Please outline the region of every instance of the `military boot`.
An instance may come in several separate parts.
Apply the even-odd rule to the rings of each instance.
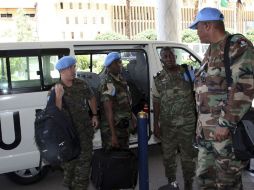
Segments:
[[[190,181],[185,181],[184,186],[184,190],[192,190],[193,189],[192,186],[193,181],[192,180]]]
[[[179,190],[179,187],[177,182],[175,181],[173,182],[172,182],[166,185],[160,187],[158,190]]]

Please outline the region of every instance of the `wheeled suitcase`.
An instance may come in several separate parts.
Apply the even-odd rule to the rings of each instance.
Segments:
[[[95,151],[93,156],[92,163],[91,180],[95,187],[99,190],[105,190],[120,189],[133,188],[136,186],[138,173],[137,166],[137,158],[135,154],[130,150],[115,150],[105,152],[103,149],[100,149]]]

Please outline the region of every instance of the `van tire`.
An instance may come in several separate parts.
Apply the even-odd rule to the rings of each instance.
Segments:
[[[14,171],[16,172],[11,172],[6,174],[9,179],[14,182],[18,184],[25,185],[27,185],[35,183],[43,179],[47,174],[49,170],[49,166],[45,166],[41,168],[39,167],[29,169]]]

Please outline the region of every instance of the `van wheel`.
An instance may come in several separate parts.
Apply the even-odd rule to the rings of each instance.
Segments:
[[[18,184],[27,185],[37,182],[41,180],[45,177],[49,170],[49,166],[45,166],[41,168],[40,167],[32,168],[28,169],[20,170],[14,172],[8,173],[6,174],[9,179],[14,182]]]

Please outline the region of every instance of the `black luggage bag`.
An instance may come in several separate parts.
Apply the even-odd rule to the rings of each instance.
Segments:
[[[133,188],[136,186],[137,182],[138,171],[137,166],[137,158],[135,154],[129,150],[114,150],[105,152],[103,149],[100,149],[95,151],[93,156],[92,163],[91,181],[98,190],[103,190],[122,189]]]
[[[46,163],[48,163],[53,166],[57,166],[74,159],[78,157],[80,153],[80,145],[78,136],[73,124],[72,120],[67,117],[63,111],[58,109],[55,104],[55,92],[56,91],[52,90],[49,100],[45,109],[37,112],[34,124],[35,124],[35,132],[34,136],[37,147],[40,153],[41,159]]]

